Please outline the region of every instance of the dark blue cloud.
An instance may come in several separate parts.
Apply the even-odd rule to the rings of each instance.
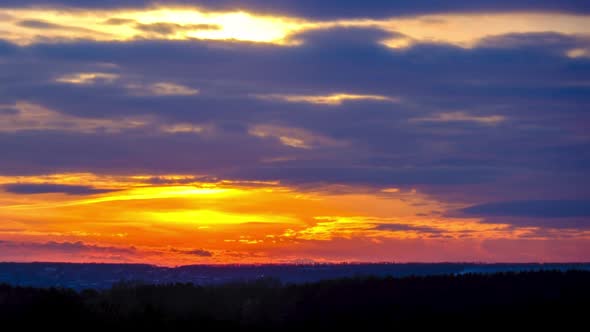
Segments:
[[[0,106],[0,116],[3,115],[14,115],[18,113],[18,110],[14,107]]]
[[[586,13],[590,12],[590,4],[583,0],[565,0],[561,1],[541,0],[498,0],[494,1],[478,0],[448,0],[444,1],[430,0],[415,1],[411,0],[399,0],[394,2],[387,0],[373,0],[369,1],[355,0],[276,0],[272,1],[260,0],[181,0],[165,1],[143,0],[105,0],[101,1],[87,0],[4,0],[1,5],[5,7],[18,6],[54,6],[58,5],[76,7],[101,8],[144,7],[159,3],[171,6],[175,4],[192,5],[211,10],[242,10],[315,18],[374,17],[379,17],[454,12],[524,11],[541,11],[564,12]]]
[[[0,165],[0,172],[4,174],[40,174],[70,172],[85,170],[98,173],[129,174],[147,172],[158,174],[183,173],[192,174],[213,174],[223,172],[236,167],[253,167],[263,159],[272,157],[281,151],[280,146],[245,135],[228,134],[210,138],[201,138],[193,134],[167,135],[147,134],[95,134],[89,135],[72,133],[48,132],[41,131],[12,134],[0,134],[0,152],[3,156],[3,161]]]
[[[500,175],[500,171],[488,168],[479,169],[475,168],[410,168],[406,169],[393,167],[386,168],[380,167],[348,167],[338,166],[339,162],[333,161],[324,166],[311,167],[307,164],[299,165],[295,163],[283,163],[273,167],[260,166],[253,169],[245,168],[238,168],[226,176],[249,179],[280,180],[289,183],[339,183],[389,186],[436,185],[451,185],[489,182]]]
[[[19,47],[13,44],[3,40],[0,40],[0,57],[6,56],[13,55],[21,51]]]
[[[288,47],[221,41],[98,43],[39,44],[28,47],[7,46],[15,51],[0,61],[0,105],[10,105],[20,100],[33,102],[73,116],[118,119],[125,116],[153,115],[162,123],[206,123],[216,126],[214,135],[164,135],[146,129],[114,134],[85,134],[54,131],[4,132],[0,135],[0,173],[9,174],[91,171],[102,173],[187,173],[237,179],[270,179],[303,186],[317,182],[415,187],[448,198],[464,194],[456,200],[464,202],[561,197],[590,197],[589,189],[570,184],[588,181],[587,166],[590,162],[586,124],[589,120],[586,104],[590,103],[590,59],[565,57],[568,49],[588,47],[585,38],[553,34],[515,34],[485,39],[471,50],[443,44],[419,44],[404,50],[390,50],[377,42],[389,35],[374,29],[339,29],[306,33],[295,37],[306,41],[301,47]],[[281,145],[278,139],[248,136],[248,127],[259,124],[299,128],[343,143],[335,146],[320,146],[309,151]],[[333,106],[255,99],[258,94],[328,94],[339,92],[400,96],[401,103],[355,101]],[[140,83],[167,81],[198,88],[201,93],[195,96],[162,98],[129,94],[126,85],[133,79]],[[98,71],[118,73],[122,79],[111,84],[76,86],[55,83],[54,78],[65,73]],[[414,121],[460,111],[473,117],[504,116],[506,121],[493,125],[473,121]]]
[[[404,35],[378,29],[364,28],[350,28],[345,27],[325,30],[311,30],[300,34],[296,34],[292,39],[298,39],[306,43],[308,48],[315,50],[320,50],[333,52],[345,48],[351,51],[360,51],[359,55],[369,50],[374,52],[379,47],[375,47],[378,42],[394,37],[399,37]],[[370,44],[374,46],[369,48]],[[349,54],[347,52],[347,59]]]
[[[226,111],[238,116],[245,116],[238,110],[247,106],[257,111],[277,106],[243,99],[246,94],[269,93],[323,93],[335,91],[397,95],[420,101],[424,106],[416,115],[428,108],[469,109],[471,113],[499,100],[521,109],[519,115],[536,115],[529,107],[520,106],[544,100],[539,107],[562,107],[558,103],[569,103],[564,107],[581,109],[580,105],[589,99],[588,87],[583,84],[584,77],[590,74],[590,62],[582,59],[569,59],[563,56],[567,49],[576,45],[569,37],[560,36],[566,41],[560,46],[544,45],[540,37],[534,47],[502,48],[483,47],[471,51],[444,45],[420,45],[403,52],[389,50],[371,41],[379,34],[375,31],[366,31],[367,41],[363,44],[360,38],[345,38],[352,31],[346,30],[311,34],[300,37],[309,40],[309,45],[298,48],[283,48],[245,44],[227,44],[215,42],[191,43],[157,43],[141,42],[128,44],[88,43],[68,45],[39,45],[28,49],[23,56],[34,54],[53,64],[51,69],[32,60],[27,65],[41,75],[46,71],[58,71],[61,63],[65,61],[63,70],[79,70],[76,65],[82,61],[86,63],[117,63],[130,74],[142,74],[155,79],[176,81],[201,88],[201,95],[186,99],[152,100],[145,98],[125,98],[123,89],[97,90],[90,94],[87,87],[80,89],[40,85],[37,91],[17,91],[18,85],[8,86],[5,95],[14,98],[36,98],[55,101],[55,106],[66,112],[83,110],[94,115],[120,112],[114,107],[105,107],[104,103],[110,100],[119,108],[125,108],[127,112],[144,112],[154,109],[166,114],[197,118],[217,114],[221,116]],[[311,105],[282,105],[284,111],[319,108]],[[401,108],[394,105],[382,105],[379,109],[388,108],[397,112]],[[7,72],[21,70],[17,64],[6,68]],[[521,39],[535,40],[537,35],[523,35]],[[499,110],[506,115],[514,114],[511,109]],[[178,112],[162,112],[163,109],[179,109]],[[189,106],[200,111],[190,113]],[[366,106],[358,103],[358,110]],[[573,97],[579,105],[571,103]],[[197,77],[190,72],[200,72]],[[249,112],[247,116],[260,114]]]
[[[326,0],[322,1],[308,0],[289,0],[275,1],[271,4],[262,0],[209,0],[201,2],[208,6],[227,9],[240,8],[255,8],[254,10],[264,12],[274,12],[306,17],[321,18],[354,17],[379,17],[423,14],[443,12],[478,12],[501,11],[517,11],[521,10],[532,11],[559,11],[590,12],[590,6],[587,2],[580,0],[570,0],[557,2],[553,1],[515,0],[517,1],[502,0],[493,2],[481,0],[449,0],[445,1],[427,0],[422,1],[404,0],[395,1],[379,0],[364,1],[360,0]]]
[[[90,253],[105,253],[128,254],[135,254],[137,251],[135,247],[115,247],[90,244],[81,241],[73,242],[61,242],[51,241],[43,243],[22,242],[8,241],[0,241],[0,247],[7,249],[30,250],[39,250],[43,252],[55,252],[75,254]]]
[[[503,217],[520,217],[543,218],[558,218],[581,217],[590,217],[590,200],[525,200],[521,201],[516,201],[498,202],[476,205],[463,209],[462,212],[469,215]]]
[[[213,255],[213,253],[209,251],[202,249],[192,249],[188,250],[174,249],[174,248],[170,251],[181,253],[183,254],[196,256],[201,257],[212,257]]]
[[[395,232],[398,231],[415,231],[432,235],[436,235],[442,233],[442,230],[430,227],[410,225],[406,224],[377,224],[374,229],[378,230]]]
[[[44,29],[64,28],[64,26],[40,20],[25,20],[17,23],[20,26],[29,28]]]
[[[89,186],[72,185],[54,184],[23,183],[16,183],[14,184],[8,184],[3,186],[3,189],[8,192],[15,194],[24,194],[22,195],[33,194],[62,193],[69,195],[91,195],[105,193],[114,191],[115,190],[104,189],[100,189]]]

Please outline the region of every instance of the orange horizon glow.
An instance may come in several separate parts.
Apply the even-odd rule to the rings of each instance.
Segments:
[[[86,185],[113,191],[84,196],[55,193],[22,195],[3,192],[0,196],[0,217],[5,221],[0,229],[3,240],[19,243],[84,243],[83,252],[38,254],[25,260],[91,261],[148,263],[167,266],[198,263],[215,264],[250,263],[282,263],[297,262],[301,257],[317,262],[364,261],[353,256],[337,255],[333,257],[314,254],[312,248],[327,244],[335,251],[347,252],[349,248],[419,243],[445,244],[450,249],[492,240],[543,240],[545,236],[536,234],[537,228],[485,223],[476,218],[451,218],[431,211],[456,209],[462,206],[445,204],[415,190],[394,190],[387,188],[373,192],[367,188],[341,187],[337,190],[327,187],[306,192],[277,182],[237,182],[233,181],[201,182],[185,175],[151,176],[104,176],[88,173],[38,176],[0,177],[0,186],[17,183],[39,184]],[[397,261],[408,254],[392,252],[375,256],[371,261]],[[102,253],[104,257],[94,257],[93,250]],[[195,250],[205,252],[202,256],[195,256]],[[577,234],[578,237],[587,238],[589,234]],[[0,254],[0,260],[8,259]],[[11,260],[19,260],[18,255]]]

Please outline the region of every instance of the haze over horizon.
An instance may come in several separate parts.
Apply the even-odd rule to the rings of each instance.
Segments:
[[[590,262],[590,3],[585,1],[467,0],[432,1],[192,0],[155,1],[141,0],[5,0],[0,3],[0,261],[43,261],[156,264],[166,266],[201,264],[337,262]]]

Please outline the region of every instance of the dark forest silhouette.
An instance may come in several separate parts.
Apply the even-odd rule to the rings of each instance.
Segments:
[[[561,272],[539,272],[501,273],[490,275],[476,274],[397,278],[351,278],[296,285],[284,285],[274,279],[263,279],[251,282],[204,286],[188,284],[146,285],[130,282],[119,283],[107,291],[87,290],[80,292],[67,289],[51,288],[43,289],[0,285],[0,321],[4,324],[17,323],[22,327],[30,325],[69,327],[85,329],[104,329],[118,327],[152,329],[193,327],[195,331],[205,328],[224,328],[262,330],[300,330],[306,328],[347,329],[352,328],[445,325],[458,326],[511,326],[515,324],[526,326],[544,326],[558,323],[561,327],[579,323],[585,326],[590,307],[590,272],[575,271]]]

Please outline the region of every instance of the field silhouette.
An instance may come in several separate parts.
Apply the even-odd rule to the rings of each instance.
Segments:
[[[0,322],[25,327],[35,326],[88,329],[128,328],[149,330],[188,329],[192,330],[215,329],[252,330],[351,329],[413,327],[439,326],[456,327],[473,326],[477,327],[544,326],[556,324],[562,327],[585,323],[590,307],[590,272],[576,271],[545,271],[512,273],[455,275],[395,278],[350,278],[302,284],[284,284],[274,279],[265,279],[249,282],[204,286],[189,284],[147,285],[131,282],[121,282],[106,290],[86,290],[79,292],[70,289],[17,287],[0,284]]]

